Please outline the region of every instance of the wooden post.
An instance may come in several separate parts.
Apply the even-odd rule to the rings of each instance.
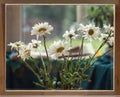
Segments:
[[[20,9],[20,5],[6,5],[6,14],[5,15],[6,19],[6,23],[5,27],[6,31],[6,44],[7,51],[10,51],[10,47],[7,46],[10,42],[13,42],[21,40],[20,39],[20,35],[22,35],[20,33],[21,29],[20,31],[21,27],[21,20]]]
[[[5,32],[4,34],[5,30],[4,27],[5,29],[5,17],[4,19],[5,13],[5,5],[4,4],[0,4],[0,55],[1,53],[0,60],[0,93],[3,94],[4,92],[4,88],[5,74],[5,69],[2,68],[5,68],[5,41],[4,43],[5,39]],[[4,65],[3,66],[3,64],[4,64]]]
[[[87,20],[86,19],[85,17],[86,13],[86,5],[78,5],[76,11],[77,9],[77,16],[76,14],[77,18],[77,22],[80,23],[85,24]]]

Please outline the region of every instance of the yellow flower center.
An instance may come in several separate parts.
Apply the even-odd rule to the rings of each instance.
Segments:
[[[94,30],[93,29],[89,29],[88,34],[92,36],[94,34]]]
[[[103,39],[104,40],[106,40],[105,36]]]
[[[38,44],[33,44],[33,48],[37,48],[38,46]]]
[[[56,51],[57,53],[61,53],[64,49],[64,47],[59,47]]]
[[[24,51],[26,52],[24,53],[29,54],[30,52],[30,50],[28,49]]]
[[[71,34],[69,34],[69,37],[72,38],[74,36]]]
[[[19,47],[21,45],[18,43],[16,43],[16,46]]]
[[[42,32],[42,33],[46,31],[48,29],[44,28],[40,28],[38,31],[38,32]]]

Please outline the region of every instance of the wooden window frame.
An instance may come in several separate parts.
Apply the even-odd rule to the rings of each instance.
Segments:
[[[119,51],[120,45],[120,37],[119,39],[120,33],[120,4],[119,0],[70,0],[45,0],[41,1],[37,0],[8,0],[6,1],[2,0],[0,4],[0,64],[0,94],[5,95],[120,95],[120,75],[119,77],[120,69],[120,63],[119,59],[120,55],[120,49]],[[115,76],[114,74],[115,82],[115,89],[112,91],[106,90],[100,91],[102,90],[97,91],[97,90],[64,90],[32,90],[6,90],[6,82],[5,78],[6,74],[5,66],[6,64],[5,59],[6,53],[5,47],[6,49],[5,34],[5,5],[8,4],[22,4],[24,3],[28,4],[27,3],[31,4],[35,3],[38,4],[115,4],[115,50],[114,48],[115,52],[114,52],[115,57],[114,61],[115,65]]]

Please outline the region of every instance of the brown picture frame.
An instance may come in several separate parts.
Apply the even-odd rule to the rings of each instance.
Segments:
[[[8,0],[6,1],[2,0],[0,4],[0,55],[0,64],[0,94],[5,95],[120,95],[120,75],[119,77],[120,69],[120,63],[119,59],[120,55],[120,49],[119,51],[120,45],[120,37],[119,39],[120,33],[120,4],[119,0],[70,0],[41,0],[43,1],[37,0]],[[115,72],[114,76],[115,80],[115,86],[114,90],[111,91],[111,90],[96,91],[95,89],[94,91],[88,90],[6,90],[6,82],[5,78],[6,74],[5,64],[6,66],[5,57],[6,56],[5,49],[6,44],[5,41],[5,8],[5,4],[23,4],[21,3],[26,3],[32,4],[32,3],[49,4],[115,4],[115,45],[114,52],[115,57],[114,61],[115,67]]]

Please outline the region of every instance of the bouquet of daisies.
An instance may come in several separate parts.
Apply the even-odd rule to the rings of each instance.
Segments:
[[[19,41],[13,43],[7,44],[13,49],[16,51],[20,61],[23,62],[26,67],[31,70],[38,80],[39,81],[33,82],[33,83],[43,89],[62,89],[62,90],[66,89],[70,90],[75,89],[82,89],[82,82],[85,81],[90,81],[90,76],[92,71],[92,67],[94,64],[96,55],[99,51],[106,43],[112,46],[113,46],[114,40],[114,36],[113,31],[114,33],[114,28],[109,25],[104,25],[104,29],[101,29],[93,24],[86,25],[80,24],[79,24],[77,29],[71,29],[67,31],[63,34],[63,40],[54,41],[50,46],[51,47],[47,47],[46,35],[51,33],[53,31],[53,27],[46,22],[42,22],[44,23],[39,23],[34,25],[32,28],[31,35],[35,35],[36,39],[31,40],[31,42],[27,44],[23,42]],[[91,54],[87,54],[88,57],[86,58],[82,55],[86,55],[84,53],[84,45],[85,41],[89,41],[90,42],[95,40],[98,39],[102,42],[96,51]],[[57,60],[60,65],[59,69],[57,71],[58,76],[55,76],[55,75],[51,73],[51,65],[53,65],[52,61],[50,60]],[[77,48],[72,48],[72,43],[74,39],[79,39],[80,43]],[[42,50],[42,43],[44,48],[44,53]],[[39,64],[37,60],[41,60],[41,64]],[[40,40],[41,36],[43,39],[43,41]],[[78,53],[73,53],[74,51]]]

